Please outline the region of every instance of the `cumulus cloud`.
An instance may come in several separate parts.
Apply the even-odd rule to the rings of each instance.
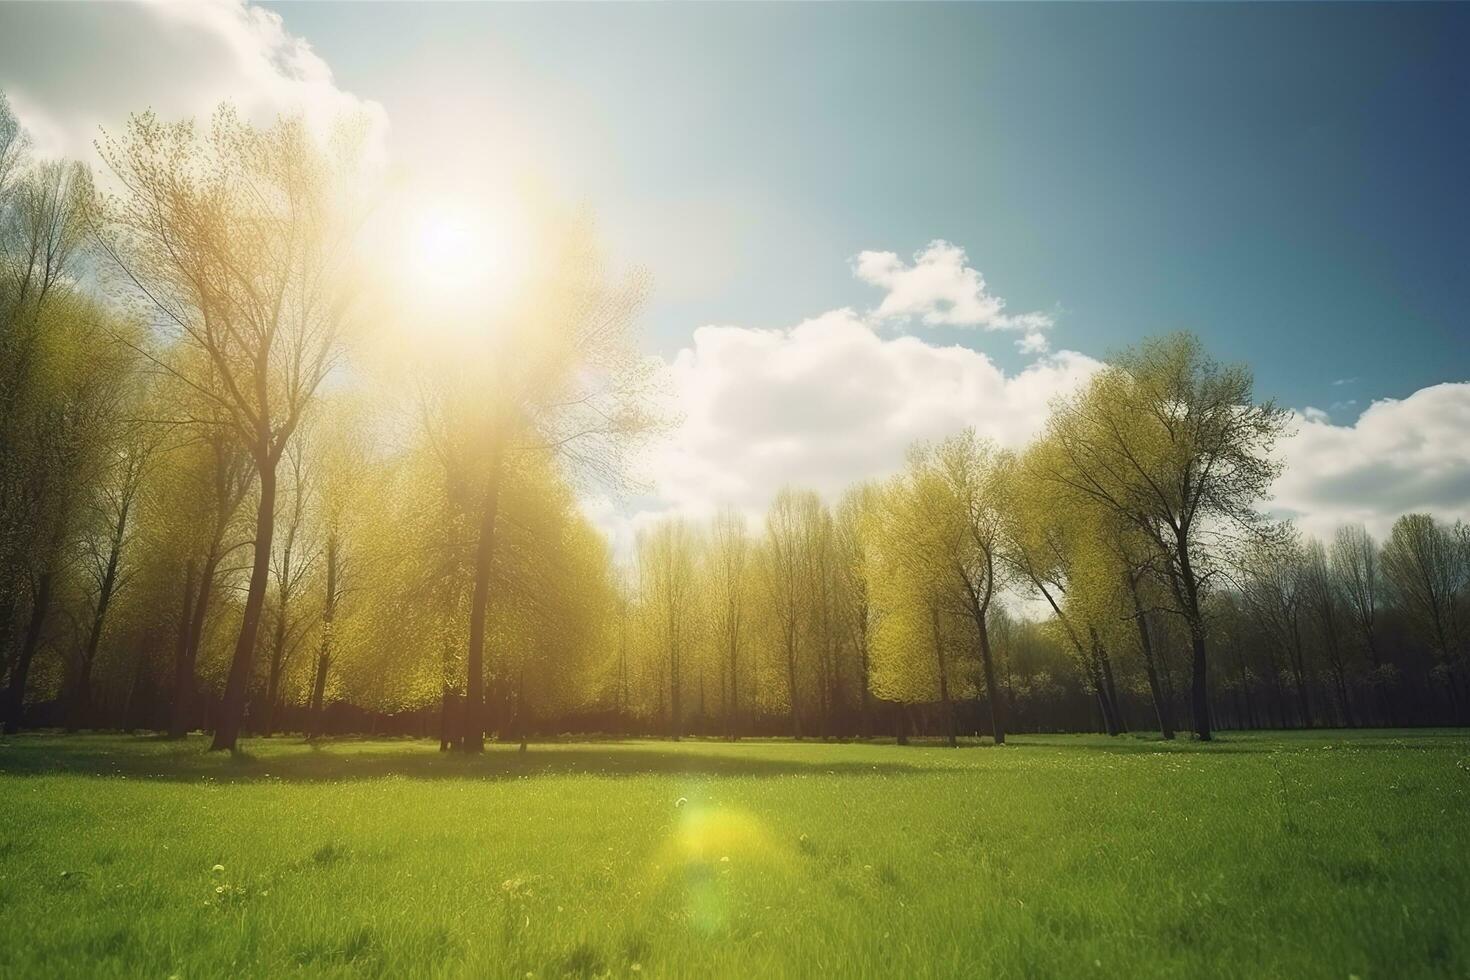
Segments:
[[[1294,433],[1280,446],[1287,467],[1274,488],[1274,510],[1293,518],[1308,532],[1325,537],[1344,523],[1361,522],[1381,537],[1399,514],[1425,510],[1446,519],[1470,517],[1470,382],[1428,386],[1405,398],[1374,401],[1352,425],[1333,425],[1325,413],[1310,409],[1298,414]]]
[[[149,107],[165,118],[207,118],[221,101],[231,101],[249,120],[266,122],[281,114],[299,113],[320,130],[349,114],[364,116],[372,128],[373,150],[381,154],[387,119],[380,105],[339,89],[327,63],[302,39],[287,32],[278,14],[237,0],[172,0],[143,4],[9,4],[0,9],[0,90],[6,91],[38,154],[92,160],[92,144],[101,125],[115,130],[129,114]]]
[[[656,485],[662,506],[701,517],[721,503],[731,503],[751,514],[762,512],[780,486],[789,483],[815,489],[832,499],[855,481],[887,475],[901,466],[906,449],[915,441],[943,438],[969,425],[1004,446],[1020,447],[1042,428],[1051,398],[1080,384],[1100,363],[1073,351],[1044,356],[1020,372],[1007,374],[983,353],[960,346],[936,346],[911,336],[881,337],[858,312],[841,308],[779,331],[727,326],[702,326],[669,365],[674,403],[684,418],[671,438],[657,446],[646,463],[646,476]]]
[[[879,319],[917,319],[926,325],[972,327],[989,330],[1021,332],[1018,345],[1023,353],[1043,353],[1049,346],[1044,332],[1054,325],[1053,317],[1039,312],[1007,314],[1005,300],[989,292],[981,272],[969,266],[965,249],[943,240],[936,240],[915,254],[912,265],[890,251],[862,251],[852,263],[857,278],[888,291],[873,315]]]
[[[733,504],[756,522],[780,486],[790,484],[815,489],[831,500],[855,482],[895,473],[913,442],[943,438],[969,425],[1006,448],[1023,446],[1042,430],[1053,398],[1078,389],[1102,364],[1087,355],[1068,350],[1040,356],[1021,371],[1007,372],[982,352],[956,345],[943,347],[909,335],[885,336],[873,330],[873,317],[841,308],[779,330],[709,325],[696,330],[690,344],[667,362],[671,401],[683,421],[643,459],[643,476],[655,491],[627,507],[602,499],[589,502],[588,512],[625,552],[639,527],[671,511],[703,520],[722,504]],[[1311,407],[1295,413],[1293,431],[1278,448],[1286,465],[1267,508],[1295,520],[1305,531],[1325,538],[1344,523],[1363,522],[1380,538],[1401,513],[1422,509],[1447,519],[1470,517],[1470,382],[1429,386],[1401,400],[1377,400],[1352,424],[1336,425],[1328,413]]]

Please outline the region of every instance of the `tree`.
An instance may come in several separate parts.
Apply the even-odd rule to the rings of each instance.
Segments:
[[[637,545],[640,591],[649,618],[665,659],[663,673],[669,694],[668,732],[675,741],[680,737],[684,720],[683,694],[685,657],[691,647],[696,621],[696,566],[698,541],[693,530],[682,518],[668,518],[639,535]]]
[[[311,622],[310,616],[297,611],[297,602],[319,557],[315,543],[307,539],[309,534],[307,507],[312,492],[305,464],[304,440],[299,435],[288,447],[286,455],[289,483],[285,497],[284,533],[278,536],[273,551],[270,571],[274,592],[271,612],[272,632],[260,733],[267,736],[274,735],[276,711],[280,699],[282,679]]]
[[[120,321],[74,288],[73,267],[82,242],[85,215],[92,202],[91,180],[85,168],[62,162],[31,163],[27,140],[4,97],[0,95],[0,658],[0,666],[9,668],[10,682],[0,710],[10,728],[18,725],[28,675],[54,595],[56,577],[68,561],[77,518],[87,510],[88,476],[105,449],[99,424],[108,422],[118,383],[128,372],[127,365],[117,360],[110,340]],[[20,615],[29,606],[28,621],[20,650],[12,656],[11,645]]]
[[[750,667],[742,662],[742,654],[748,642],[747,631],[751,584],[751,540],[744,518],[733,508],[728,506],[718,511],[712,522],[708,546],[705,551],[716,642],[721,655],[722,699],[725,705],[725,728],[727,739],[739,738],[741,722],[741,693],[748,689],[745,679]]]
[[[1070,552],[1068,610],[1085,623],[1094,642],[1093,658],[1100,679],[1105,715],[1111,715],[1110,733],[1120,733],[1124,728],[1111,659],[1106,647],[1123,648],[1131,641],[1143,666],[1160,731],[1165,740],[1175,738],[1175,725],[1166,664],[1155,643],[1155,618],[1162,602],[1152,551],[1131,524],[1120,521],[1113,512],[1086,503],[1073,512],[1055,518],[1065,530],[1066,549]]]
[[[1138,649],[1143,663],[1162,738],[1171,741],[1176,735],[1173,692],[1166,654],[1156,645],[1156,615],[1161,606],[1151,564],[1125,540],[1115,545],[1123,582],[1130,602],[1130,616],[1137,634]]]
[[[613,676],[611,683],[614,714],[620,731],[628,731],[632,719],[632,688],[634,663],[632,642],[636,616],[637,588],[625,566],[620,565],[613,571],[614,616],[612,645],[615,652],[612,666]]]
[[[1029,448],[1021,458],[1004,457],[995,483],[1002,498],[999,555],[1020,587],[1041,596],[1052,610],[1058,626],[1096,699],[1106,732],[1113,736],[1124,728],[1111,677],[1111,664],[1096,623],[1089,622],[1087,605],[1069,600],[1079,550],[1078,543],[1096,530],[1084,520],[1097,520],[1098,509],[1084,500],[1069,501],[1070,507],[1058,509],[1047,475],[1063,465],[1057,445],[1045,439]]]
[[[1418,631],[1427,638],[1440,661],[1440,666],[1451,700],[1451,713],[1458,718],[1462,715],[1457,677],[1464,654],[1463,609],[1470,586],[1470,552],[1465,525],[1450,526],[1423,512],[1403,515],[1394,523],[1382,551],[1382,564],[1387,582]]]
[[[464,612],[470,585],[470,536],[462,514],[454,510],[444,488],[442,462],[423,444],[409,444],[392,457],[357,469],[353,505],[342,512],[340,571],[346,576],[337,589],[331,626],[328,670],[319,664],[312,681],[318,731],[325,733],[325,716],[330,700],[400,712],[439,702],[441,749],[453,748],[460,734],[457,712],[464,691],[454,683],[463,679]]]
[[[969,429],[941,443],[935,450],[933,463],[937,468],[946,497],[941,504],[955,525],[950,529],[952,570],[961,587],[963,607],[973,621],[990,713],[993,739],[997,746],[1005,742],[1004,702],[999,693],[988,622],[992,604],[1002,584],[1003,565],[1000,556],[1003,516],[1002,464],[992,443],[978,439],[973,429]]]
[[[85,542],[85,568],[95,591],[86,641],[77,653],[72,667],[67,700],[67,729],[73,731],[81,727],[91,712],[92,676],[109,610],[115,598],[131,578],[132,568],[124,563],[136,533],[135,508],[149,461],[156,447],[156,433],[136,421],[127,426],[116,447],[92,509],[96,520],[96,529]]]
[[[1307,690],[1307,662],[1302,635],[1302,621],[1307,613],[1307,579],[1304,550],[1295,538],[1274,547],[1258,547],[1247,557],[1242,590],[1255,618],[1264,628],[1272,643],[1285,657],[1297,694],[1297,715],[1299,727],[1311,727],[1311,697]]]
[[[861,483],[846,492],[839,503],[835,515],[838,572],[842,583],[841,594],[845,604],[842,618],[857,659],[859,698],[859,732],[869,734],[871,704],[871,636],[875,621],[870,582],[874,569],[875,554],[874,535],[883,501],[881,487],[874,483]]]
[[[170,540],[156,544],[174,551],[181,566],[182,582],[176,638],[169,734],[176,739],[184,737],[197,717],[197,669],[201,647],[216,596],[221,565],[232,552],[250,543],[250,530],[243,525],[241,510],[254,482],[254,469],[250,456],[223,426],[196,427],[189,425],[182,430],[192,433],[184,442],[171,448],[160,462],[145,501],[159,536]]]
[[[914,449],[904,472],[886,487],[878,540],[878,578],[874,583],[875,595],[885,612],[874,638],[875,688],[880,695],[905,704],[939,701],[943,729],[950,747],[957,745],[957,723],[953,707],[955,698],[966,693],[970,664],[962,632],[957,628],[964,610],[955,569],[963,526],[953,500],[927,446]]]
[[[243,614],[211,748],[234,750],[242,721],[273,551],[278,466],[308,407],[339,355],[348,307],[351,216],[345,198],[354,185],[352,153],[331,154],[320,145],[301,118],[287,118],[264,130],[250,126],[226,106],[217,111],[209,133],[201,136],[192,122],[165,125],[150,113],[132,116],[120,137],[104,136],[99,150],[122,191],[110,199],[98,240],[124,276],[198,357],[155,361],[217,409],[221,417],[202,420],[204,425],[224,424],[252,459],[258,483],[253,558]]]
[[[1311,539],[1306,543],[1302,569],[1304,598],[1319,631],[1328,668],[1331,674],[1340,718],[1350,726],[1355,725],[1346,676],[1346,665],[1342,654],[1341,623],[1344,616],[1344,598],[1339,589],[1339,581],[1330,568],[1326,549],[1319,540]]]
[[[1346,598],[1349,616],[1363,639],[1363,648],[1370,670],[1370,682],[1374,690],[1381,717],[1388,723],[1392,723],[1392,715],[1387,690],[1392,681],[1393,667],[1382,662],[1377,633],[1380,595],[1382,591],[1381,572],[1378,561],[1378,546],[1362,524],[1341,526],[1337,531],[1330,549],[1331,572],[1337,581],[1337,587]]]
[[[431,352],[421,386],[420,419],[426,438],[463,492],[463,510],[470,515],[474,538],[465,670],[464,751],[481,752],[487,719],[484,708],[484,648],[489,629],[490,586],[501,529],[501,490],[506,474],[521,456],[549,455],[572,478],[618,483],[626,450],[656,425],[648,409],[650,367],[630,345],[629,330],[645,294],[645,278],[636,274],[615,282],[609,275],[589,219],[549,213],[527,247],[529,272],[508,300],[462,312],[463,325],[449,350]]]
[[[1056,447],[1055,464],[1042,470],[1043,477],[1066,499],[1086,499],[1108,509],[1137,528],[1155,549],[1174,600],[1174,610],[1188,625],[1192,651],[1191,701],[1197,738],[1211,738],[1208,690],[1208,631],[1204,600],[1227,554],[1241,536],[1260,536],[1268,529],[1257,508],[1281,467],[1273,455],[1274,443],[1285,427],[1288,415],[1271,402],[1254,402],[1251,371],[1240,365],[1222,366],[1207,355],[1197,338],[1184,333],[1150,341],[1114,359],[1077,395],[1057,401],[1046,432]]]
[[[800,585],[808,634],[806,649],[810,650],[811,692],[821,723],[823,737],[831,737],[842,704],[843,644],[839,625],[841,605],[835,530],[831,512],[820,496],[813,492],[803,492],[798,496],[799,505],[797,513],[800,536]]]
[[[492,591],[496,630],[487,640],[488,693],[497,710],[499,737],[525,741],[540,719],[589,710],[599,695],[594,668],[613,598],[610,552],[605,542],[578,511],[574,496],[557,474],[552,456],[524,456],[506,476],[502,500],[503,532],[497,554]]]
[[[803,735],[798,674],[805,609],[803,537],[801,514],[804,495],[788,487],[778,492],[766,516],[766,529],[762,568],[768,599],[781,636],[780,665],[786,687],[792,735],[799,739]]]
[[[77,287],[76,269],[93,200],[92,182],[85,168],[65,162],[32,163],[26,156],[26,141],[6,103],[0,99],[0,651],[10,679],[0,708],[8,731],[19,727],[31,668],[64,579],[93,539],[89,522],[128,395],[134,391],[135,363],[123,341],[137,341],[138,327]],[[115,570],[95,621],[99,637],[116,579]],[[12,641],[23,610],[27,618],[20,646],[12,655]],[[79,657],[90,671],[89,643],[83,640]],[[87,683],[79,663],[71,687]]]
[[[335,650],[336,616],[351,577],[353,543],[352,520],[368,483],[369,454],[363,428],[367,416],[360,402],[347,396],[326,400],[314,459],[319,472],[315,485],[316,503],[322,527],[322,583],[320,636],[312,676],[308,705],[308,736],[320,736],[325,731],[325,693]]]
[[[102,309],[75,296],[53,298],[40,320],[47,335],[48,380],[29,407],[18,444],[25,465],[14,486],[14,514],[20,518],[6,536],[22,546],[13,561],[29,599],[29,615],[21,647],[13,662],[5,708],[5,730],[14,732],[20,724],[28,676],[62,578],[80,554],[85,516],[108,459],[108,435],[117,422],[132,359],[115,341],[119,327]]]

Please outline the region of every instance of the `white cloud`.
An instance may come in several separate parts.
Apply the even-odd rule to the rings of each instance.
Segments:
[[[628,508],[595,501],[593,516],[625,549],[638,527],[669,511],[703,519],[728,502],[756,520],[784,484],[813,488],[832,500],[858,480],[887,476],[899,468],[911,443],[945,437],[969,425],[1007,447],[1020,447],[1041,431],[1052,399],[1081,385],[1101,362],[1072,350],[1041,356],[1019,372],[1007,373],[983,353],[961,346],[938,346],[909,335],[886,337],[874,331],[874,317],[841,308],[781,330],[705,325],[668,364],[672,401],[683,420],[645,459],[644,476],[655,487],[653,495]],[[1376,400],[1352,425],[1335,425],[1327,412],[1311,407],[1295,413],[1294,430],[1279,448],[1288,466],[1273,488],[1272,511],[1294,518],[1307,532],[1326,537],[1343,523],[1362,521],[1380,538],[1399,514],[1422,509],[1448,519],[1470,517],[1470,382],[1427,387],[1402,400]]]
[[[987,291],[987,284],[979,271],[968,266],[964,248],[939,239],[915,254],[913,264],[906,263],[894,252],[862,251],[852,263],[857,277],[888,292],[873,314],[878,319],[918,319],[926,325],[977,327],[988,330],[1016,331],[1023,334],[1017,345],[1023,353],[1043,353],[1049,345],[1044,333],[1054,325],[1053,317],[1039,312],[1016,314],[1005,313],[1006,301]]]
[[[1314,407],[1308,406],[1301,410],[1300,414],[1301,418],[1313,423],[1330,423],[1330,415],[1327,411]]]
[[[387,119],[381,107],[338,88],[328,65],[306,41],[287,32],[278,14],[235,0],[172,0],[158,3],[74,4],[9,4],[0,9],[0,89],[7,92],[38,153],[93,161],[92,144],[101,126],[118,130],[129,113],[151,108],[164,118],[206,117],[226,99],[252,121],[267,122],[278,115],[298,112],[322,130],[344,115],[364,114],[373,126],[379,155]]]
[[[1342,524],[1361,521],[1380,538],[1399,514],[1425,510],[1447,519],[1470,517],[1470,383],[1446,383],[1420,389],[1402,400],[1388,399],[1373,402],[1352,425],[1333,425],[1325,414],[1311,408],[1299,414],[1295,431],[1280,447],[1288,467],[1274,487],[1274,510],[1292,517],[1308,532],[1325,537]]]
[[[728,326],[704,326],[695,331],[692,345],[680,351],[669,365],[674,403],[684,418],[671,438],[655,447],[646,463],[647,477],[657,486],[660,502],[677,511],[701,517],[727,502],[751,514],[762,512],[778,489],[786,483],[813,488],[832,499],[855,481],[889,474],[901,465],[906,449],[915,441],[943,438],[969,425],[1004,446],[1020,447],[1042,428],[1050,400],[1088,377],[1099,362],[1071,351],[1043,357],[1018,373],[1007,374],[984,354],[961,346],[935,346],[910,336],[880,338],[854,310],[832,311],[787,329],[765,330]]]

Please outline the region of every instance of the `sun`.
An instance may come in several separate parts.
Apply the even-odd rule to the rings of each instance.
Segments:
[[[371,274],[367,288],[383,300],[385,320],[397,324],[392,331],[412,343],[419,343],[430,333],[452,340],[472,338],[500,328],[523,307],[537,277],[546,266],[543,227],[523,194],[506,187],[462,187],[444,181],[395,186],[368,226],[365,236],[372,244]]]
[[[510,246],[504,228],[498,227],[485,213],[465,208],[455,209],[439,206],[429,206],[415,213],[407,240],[409,266],[414,288],[430,291],[429,299],[440,301],[489,300],[504,286],[510,258]]]

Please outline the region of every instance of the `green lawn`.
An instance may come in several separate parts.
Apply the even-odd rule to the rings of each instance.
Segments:
[[[413,976],[1211,976],[1346,977],[1470,976],[1470,738],[1463,732],[1228,735],[1212,745],[1094,737],[1018,737],[1006,748],[768,742],[621,742],[492,747],[483,758],[443,757],[430,742],[253,740],[240,758],[205,754],[205,743],[105,736],[23,736],[0,740],[0,977]]]

